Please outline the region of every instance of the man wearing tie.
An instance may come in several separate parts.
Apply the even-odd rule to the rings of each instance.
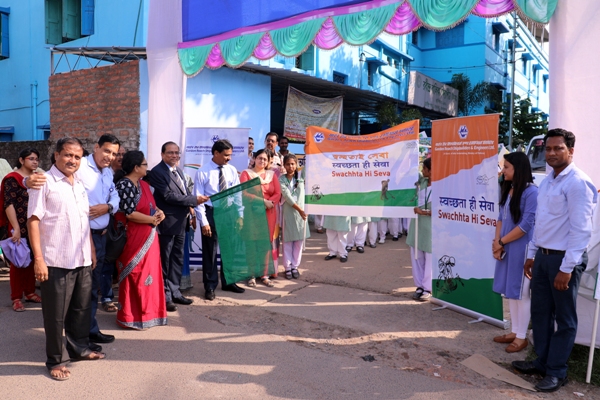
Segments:
[[[218,140],[213,145],[211,150],[213,155],[212,159],[201,167],[196,174],[194,185],[195,195],[199,197],[207,196],[209,197],[240,183],[237,171],[234,167],[228,164],[231,159],[233,148],[232,144],[227,140]],[[205,299],[212,301],[215,297],[215,290],[218,284],[218,275],[216,259],[218,238],[214,220],[212,204],[209,200],[203,204],[199,204],[196,208],[196,213],[201,227],[202,237],[203,280],[205,291]],[[222,268],[221,271],[221,280],[222,290],[237,293],[242,293],[246,290],[233,283],[227,284]]]
[[[184,258],[185,232],[189,227],[189,219],[190,207],[194,207],[208,200],[206,196],[197,196],[190,193],[185,184],[183,171],[177,166],[180,156],[179,146],[173,142],[168,142],[162,145],[161,152],[162,161],[149,172],[149,182],[155,190],[154,195],[157,207],[165,212],[165,218],[158,227],[159,241],[167,311],[171,312],[177,310],[175,303],[185,305],[192,304],[192,300],[183,296],[179,290],[182,273]]]

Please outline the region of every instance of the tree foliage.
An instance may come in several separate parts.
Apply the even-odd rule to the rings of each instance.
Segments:
[[[376,111],[377,111],[376,120],[380,125],[381,129],[385,129],[387,127],[391,127],[399,124],[401,120],[398,112],[397,105],[392,102],[383,102],[378,105]]]
[[[532,103],[529,98],[521,99],[518,95],[514,95],[514,102],[513,129],[513,148],[521,144],[526,145],[534,136],[546,134],[548,129],[548,121],[544,120],[542,112],[531,112]],[[510,118],[510,99],[503,103],[499,125],[499,143],[508,144],[508,137]],[[486,112],[497,112],[490,110],[486,110]]]
[[[462,116],[468,116],[479,108],[490,102],[500,103],[497,89],[492,85],[487,82],[481,81],[474,86],[472,85],[469,77],[461,73],[457,74],[454,74],[449,85],[459,91],[458,102],[458,114]]]

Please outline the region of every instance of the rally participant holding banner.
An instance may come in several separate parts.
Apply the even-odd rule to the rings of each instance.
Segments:
[[[260,179],[263,193],[269,230],[269,237],[272,243],[274,242],[275,228],[277,221],[277,217],[275,205],[280,201],[281,195],[281,190],[279,182],[273,170],[267,170],[269,163],[272,159],[271,152],[266,149],[260,149],[255,154],[255,167],[251,169],[247,169],[243,171],[240,177],[240,182],[245,182],[257,177]],[[268,287],[273,287],[274,283],[269,279],[268,270],[268,260],[271,256],[276,263],[275,253],[278,255],[278,249],[271,245],[271,254],[256,254],[257,259],[262,260],[266,258],[265,269],[265,275],[262,276],[261,283]],[[257,285],[254,277],[248,281],[248,286],[253,287]]]
[[[337,216],[330,216],[326,215],[324,219],[324,227],[326,230],[327,242],[329,253],[325,258],[326,261],[336,258],[338,255],[340,258],[340,262],[345,263],[348,259],[348,251],[346,250],[348,233],[350,232],[351,226],[351,217]]]
[[[412,298],[418,301],[424,301],[432,297],[432,245],[431,194],[431,158],[428,158],[423,161],[422,173],[417,184],[418,206],[414,207],[414,211],[418,218],[411,220],[406,243],[410,246],[413,278],[417,288]]]
[[[371,219],[368,217],[351,217],[351,229],[348,235],[346,249],[349,253],[355,245],[358,253],[364,253],[364,247],[367,235],[368,225]]]
[[[508,300],[511,318],[512,333],[498,336],[493,339],[496,343],[510,343],[506,349],[508,353],[518,352],[526,348],[528,343],[526,337],[530,316],[530,306],[531,300],[529,291],[530,280],[523,275],[522,263],[525,258],[527,245],[532,236],[537,202],[538,189],[534,184],[529,160],[525,153],[519,152],[504,154],[504,166],[502,172],[504,179],[501,190],[500,208],[495,237],[492,243],[492,250],[496,263],[493,286],[494,291],[504,295]]]

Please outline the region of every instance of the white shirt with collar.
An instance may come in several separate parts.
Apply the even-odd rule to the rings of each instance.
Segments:
[[[559,270],[565,273],[571,273],[574,267],[582,262],[582,256],[590,240],[592,231],[592,216],[598,197],[598,192],[591,179],[572,162],[557,176],[552,172],[544,179],[540,185],[538,193],[538,200],[533,237],[529,244],[527,258],[533,259],[539,247],[566,252]]]
[[[197,171],[194,182],[194,186],[195,196],[203,195],[204,196],[211,196],[220,192],[219,187],[219,166],[211,160],[206,163]],[[227,164],[223,166],[223,174],[227,184],[227,189],[240,183],[238,174],[236,168],[231,165]],[[205,203],[196,206],[196,215],[201,227],[208,225],[208,221],[206,217],[206,211],[205,206],[213,206],[210,200]]]
[[[80,167],[76,174],[83,183],[88,196],[90,206],[101,204],[111,204],[113,207],[113,214],[117,212],[119,207],[119,197],[113,182],[113,174],[109,166],[100,170],[97,166],[92,154],[82,158]],[[109,215],[105,214],[90,220],[90,228],[95,230],[100,229],[104,229],[108,226],[109,220]]]

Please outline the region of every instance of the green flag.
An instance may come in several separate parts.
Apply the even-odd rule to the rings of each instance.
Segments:
[[[248,181],[211,196],[214,214],[214,219],[218,237],[223,271],[227,282],[233,283],[274,273],[274,267],[270,237],[262,191],[259,177]]]

